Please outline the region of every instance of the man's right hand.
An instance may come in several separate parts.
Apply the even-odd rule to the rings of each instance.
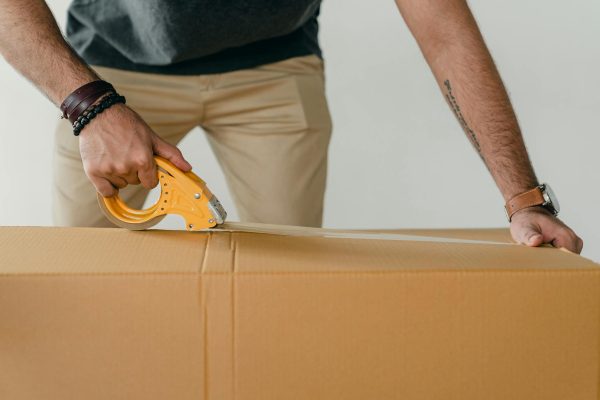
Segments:
[[[186,172],[192,169],[191,165],[184,159],[179,149],[163,140],[144,122],[140,116],[127,106],[118,103],[95,117],[81,132],[79,137],[80,143],[80,149],[84,170],[98,192],[105,197],[110,197],[116,194],[118,189],[124,188],[129,184],[141,184],[148,189],[154,188],[158,183],[156,165],[154,161],[154,155],[158,155],[169,160],[180,169]]]
[[[157,136],[139,115],[125,105],[117,104],[98,115],[80,132],[80,150],[85,171],[99,193],[107,197],[116,194],[118,188],[140,183],[150,190],[158,183],[154,155],[159,155],[169,160],[183,171],[189,171],[192,167],[184,159],[180,151]],[[4,58],[48,96],[58,106],[74,90],[86,83],[99,79],[98,75],[80,59],[65,41],[47,4],[42,0],[0,0],[0,53]]]

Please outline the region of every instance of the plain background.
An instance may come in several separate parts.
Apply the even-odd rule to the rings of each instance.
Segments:
[[[502,197],[446,105],[424,60],[392,1],[325,0],[321,18],[321,40],[326,62],[328,95],[334,121],[324,225],[328,227],[351,228],[464,227],[506,227]],[[600,3],[596,0],[579,0],[566,6],[564,2],[533,0],[487,0],[470,4],[511,95],[538,177],[554,186],[563,210],[561,216],[585,241],[584,255],[600,262],[600,182],[598,178],[600,139]],[[50,208],[52,141],[53,131],[59,111],[0,58],[0,225],[52,225]],[[199,175],[205,179],[229,211],[231,220],[238,219],[222,175],[201,131],[196,129],[185,140],[180,147]],[[49,4],[63,27],[68,0],[50,0]],[[162,226],[172,228],[183,227],[179,220],[167,218]]]

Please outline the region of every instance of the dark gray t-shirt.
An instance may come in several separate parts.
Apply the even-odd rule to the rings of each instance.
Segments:
[[[145,72],[186,75],[218,73],[253,67],[297,56],[312,54],[321,55],[317,37],[318,33],[317,19],[321,0],[232,0],[74,0],[68,9],[67,22],[67,40],[88,64]]]

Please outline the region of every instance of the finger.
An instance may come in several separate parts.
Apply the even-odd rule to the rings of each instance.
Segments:
[[[107,177],[108,181],[115,187],[119,189],[121,189],[125,188],[128,184],[127,180],[119,176],[111,176]]]
[[[121,177],[126,183],[127,184],[132,185],[136,185],[140,184],[140,181],[137,172],[132,172],[134,173],[131,173]]]
[[[577,252],[579,255],[582,251],[584,243],[582,239],[578,237],[577,238]]]
[[[117,190],[106,178],[96,177],[91,177],[90,179],[93,184],[98,192],[104,197],[111,197],[117,194]]]
[[[116,187],[123,188],[130,184],[133,185],[139,184],[139,180],[134,165],[129,165],[124,163],[120,163],[104,170],[107,171],[102,175],[105,177]]]
[[[552,241],[552,246],[560,248],[564,248],[572,252],[577,253],[581,251],[579,247],[578,239],[581,240],[573,234],[568,231],[563,230],[558,232],[556,236]]]
[[[165,158],[170,161],[176,166],[180,169],[185,172],[190,171],[192,167],[184,158],[180,150],[176,147],[164,141],[160,137],[156,136],[154,140],[154,150],[155,154]]]
[[[544,243],[544,238],[542,234],[540,229],[536,225],[531,224],[527,224],[521,230],[519,242],[528,246],[535,247],[539,246]]]
[[[139,180],[144,187],[149,190],[157,186],[158,182],[157,169],[156,162],[155,164],[153,157],[149,163],[138,170],[138,176]]]

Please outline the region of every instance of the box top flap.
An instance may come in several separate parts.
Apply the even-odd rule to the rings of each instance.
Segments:
[[[360,237],[344,238],[342,230],[337,237],[329,234],[319,235],[326,230],[312,230],[306,235],[214,231],[205,232],[166,231],[162,230],[134,231],[106,228],[0,227],[0,274],[20,275],[25,274],[116,274],[237,273],[362,272],[384,272],[423,270],[563,270],[584,269],[600,271],[598,265],[580,256],[551,248],[533,248],[507,243],[506,231],[498,230],[396,230],[389,240],[380,238],[387,236],[370,235],[376,231],[351,231]],[[477,238],[489,239],[478,243]],[[404,234],[422,237],[399,236]]]
[[[0,227],[0,274],[47,274],[80,273],[84,274],[105,273],[151,273],[196,272],[206,250],[207,235],[190,234],[184,231],[132,231],[110,228],[67,228],[45,227]]]

